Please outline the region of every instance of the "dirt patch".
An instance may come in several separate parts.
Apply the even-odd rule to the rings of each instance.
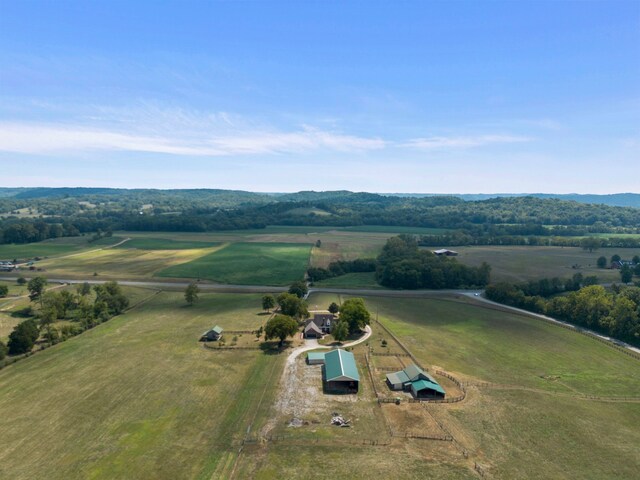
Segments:
[[[386,404],[382,405],[382,410],[391,428],[396,436],[410,435],[423,436],[440,436],[446,434],[426,411],[422,405],[418,403],[401,403],[400,405],[392,404]]]

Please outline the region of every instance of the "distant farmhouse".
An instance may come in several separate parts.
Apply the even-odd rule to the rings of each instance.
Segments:
[[[325,334],[330,333],[333,327],[333,323],[335,318],[333,314],[329,313],[317,313],[311,318],[306,321],[304,329],[304,338],[321,338]]]
[[[216,325],[216,326],[202,334],[200,341],[215,341],[219,340],[222,335],[223,330],[220,326]]]
[[[446,394],[444,390],[433,377],[416,365],[413,364],[400,371],[392,373],[386,375],[388,386],[393,390],[397,391],[401,390],[410,392],[414,398],[444,398]]]
[[[352,353],[341,349],[337,349],[329,352],[324,355],[323,377],[324,391],[332,393],[357,393],[360,380],[354,356]]]
[[[636,264],[633,261],[629,260],[621,260],[623,259],[611,262],[611,268],[614,269],[621,269],[625,266],[627,266],[631,268],[635,267]]]
[[[457,256],[458,252],[452,250],[444,249],[440,249],[438,250],[431,251],[437,256]]]
[[[12,262],[8,261],[0,261],[0,271],[6,272],[10,272],[14,270],[16,267]]]

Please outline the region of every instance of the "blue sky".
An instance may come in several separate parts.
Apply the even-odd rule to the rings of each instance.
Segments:
[[[384,192],[462,193],[519,192],[587,193],[640,192],[640,2],[595,1],[309,2],[270,2],[20,1],[0,0],[0,186],[100,186],[174,188],[206,187],[269,191],[348,189]]]

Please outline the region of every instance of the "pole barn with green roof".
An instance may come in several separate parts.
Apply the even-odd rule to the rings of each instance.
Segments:
[[[337,393],[357,393],[360,379],[353,353],[340,349],[336,349],[325,354],[325,361],[323,369],[323,376],[324,388],[326,392]]]

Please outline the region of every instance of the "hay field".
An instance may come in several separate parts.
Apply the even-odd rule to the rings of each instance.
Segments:
[[[89,277],[96,273],[100,276],[111,277],[118,277],[127,276],[136,277],[149,276],[170,266],[188,262],[211,253],[220,247],[209,247],[207,248],[168,250],[152,250],[132,248],[117,248],[94,251],[83,252],[73,255],[48,259],[38,263],[39,267],[46,269],[46,275],[64,275],[80,277]]]

